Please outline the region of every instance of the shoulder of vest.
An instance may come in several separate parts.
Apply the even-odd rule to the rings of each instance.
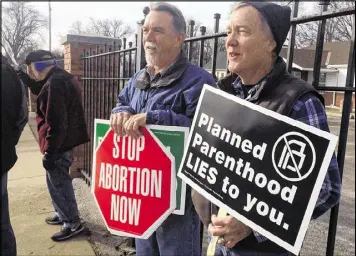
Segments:
[[[297,100],[301,97],[307,93],[312,93],[318,97],[323,104],[323,97],[317,92],[313,86],[309,84],[305,81],[299,78],[293,76],[288,73],[285,73],[278,78],[276,81],[270,81],[268,85],[266,85],[264,92],[260,94],[260,97],[254,103],[276,112],[284,115],[289,116]]]
[[[286,74],[287,78],[283,83],[285,83],[289,90],[295,91],[296,96],[295,94],[296,99],[294,100],[297,100],[305,94],[307,93],[311,93],[314,94],[324,105],[324,98],[319,93],[312,85],[301,79],[293,76],[288,73]]]

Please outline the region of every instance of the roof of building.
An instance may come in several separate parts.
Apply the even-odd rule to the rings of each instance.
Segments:
[[[313,69],[314,66],[315,50],[307,49],[294,49],[293,63],[302,69]],[[330,53],[329,51],[323,51],[322,54],[321,64],[321,68],[326,68],[327,64],[326,64],[328,57]],[[287,59],[288,48],[282,48],[280,54],[281,58]]]
[[[324,45],[323,50],[326,51],[330,51],[331,55],[327,65],[341,65],[348,64],[349,53],[350,49],[350,45],[351,41],[341,41],[337,42],[325,42]],[[315,50],[317,46],[314,45],[307,47],[303,49],[310,49]]]

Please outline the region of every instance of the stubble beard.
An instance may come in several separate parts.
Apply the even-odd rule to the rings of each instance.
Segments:
[[[145,55],[147,64],[150,66],[157,66],[157,65],[159,62],[159,55],[157,54],[150,54],[146,53]]]

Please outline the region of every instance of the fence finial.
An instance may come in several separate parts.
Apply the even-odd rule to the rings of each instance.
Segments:
[[[145,16],[150,12],[150,8],[147,6],[146,5],[143,9],[143,12]]]
[[[319,5],[330,5],[330,0],[321,0],[320,2],[319,0]]]

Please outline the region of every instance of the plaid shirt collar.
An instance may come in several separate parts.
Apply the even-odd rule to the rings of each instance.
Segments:
[[[285,63],[281,57],[278,57],[271,71],[255,85],[248,91],[246,97],[242,86],[243,86],[241,78],[238,76],[232,84],[232,86],[236,96],[247,100],[250,101],[257,99],[262,91],[263,90],[268,90],[273,88],[268,88],[274,85],[270,82],[275,80],[277,79],[284,73],[286,68],[286,64]]]
[[[241,78],[238,76],[234,82],[232,84],[236,97],[237,96],[244,99],[249,100],[253,98],[259,94],[256,92],[259,92],[263,86],[267,81],[268,76],[264,77],[261,81],[252,87],[247,93],[246,98],[243,88],[243,86]]]

